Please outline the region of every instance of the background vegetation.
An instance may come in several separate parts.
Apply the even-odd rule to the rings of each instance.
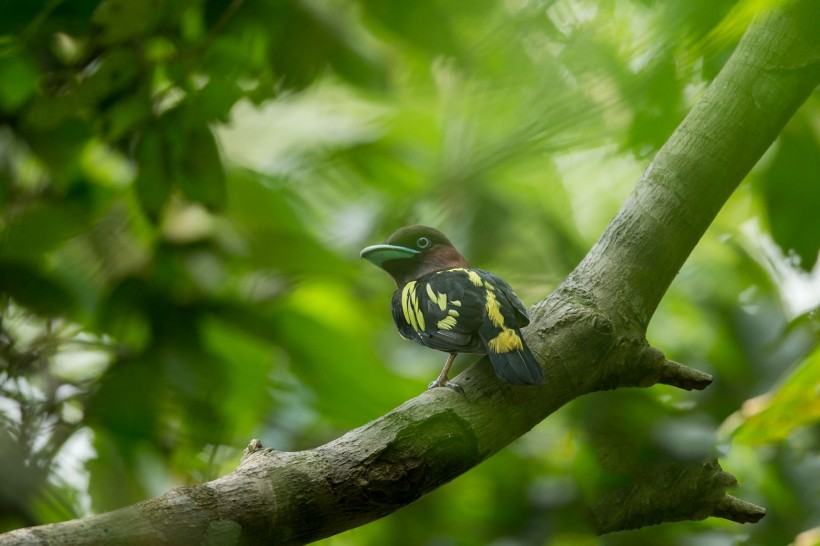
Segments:
[[[249,438],[283,451],[314,447],[384,413],[420,391],[437,372],[444,355],[400,341],[389,316],[390,278],[358,259],[358,250],[407,223],[429,223],[447,232],[473,264],[504,276],[528,304],[542,298],[577,264],[615,212],[640,173],[729,55],[761,1],[548,0],[379,2],[374,0],[105,0],[4,1],[0,11],[0,531],[113,509],[182,485],[212,479],[234,468]],[[820,537],[820,315],[820,222],[820,98],[815,92],[729,202],[677,278],[651,324],[648,340],[672,358],[716,375],[706,392],[687,393],[661,386],[595,394],[576,401],[480,467],[384,520],[324,541],[330,545],[365,544],[781,544]],[[741,481],[742,497],[768,507],[768,517],[752,527],[716,520],[668,525],[595,538],[582,518],[594,482],[618,478],[595,455],[615,442],[636,461],[701,458],[713,453]]]

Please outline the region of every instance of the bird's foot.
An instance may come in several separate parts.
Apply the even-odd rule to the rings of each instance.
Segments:
[[[432,389],[440,387],[448,387],[458,392],[463,395],[464,392],[461,386],[455,383],[448,380],[441,381],[439,380],[434,380],[428,384],[428,389]]]

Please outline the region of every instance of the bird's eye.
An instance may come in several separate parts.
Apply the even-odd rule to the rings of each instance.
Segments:
[[[428,248],[431,246],[431,242],[429,238],[425,237],[419,237],[416,242],[417,249],[418,248],[423,250]]]

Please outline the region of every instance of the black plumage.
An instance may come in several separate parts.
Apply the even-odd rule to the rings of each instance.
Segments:
[[[407,339],[450,354],[441,375],[430,386],[453,385],[447,381],[448,370],[457,352],[488,354],[497,375],[505,381],[519,385],[540,384],[543,380],[543,372],[521,336],[520,329],[529,323],[526,308],[507,283],[497,275],[478,269],[472,269],[444,235],[427,226],[410,226],[399,230],[388,239],[388,244],[369,247],[362,251],[362,256],[383,268],[393,276],[398,288],[392,299],[393,317],[400,334]]]

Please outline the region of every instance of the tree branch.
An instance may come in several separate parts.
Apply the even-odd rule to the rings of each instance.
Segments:
[[[659,383],[677,387],[686,390],[702,390],[709,386],[713,380],[713,377],[707,373],[687,367],[679,363],[673,361],[665,360],[661,374],[658,380]]]
[[[546,369],[543,387],[515,387],[498,382],[484,358],[457,377],[465,395],[444,388],[426,392],[381,417],[325,445],[307,451],[288,453],[253,447],[233,474],[201,485],[174,489],[166,494],[120,510],[80,520],[19,530],[0,536],[0,544],[127,542],[131,544],[168,544],[234,541],[299,544],[317,540],[387,515],[462,474],[513,441],[570,400],[593,391],[663,382],[684,388],[704,388],[712,378],[667,360],[645,343],[644,330],[668,285],[723,203],[820,79],[817,22],[820,6],[815,0],[800,0],[779,7],[756,19],[721,73],[642,176],[623,208],[583,262],[553,294],[532,309],[532,325],[524,332],[530,346]],[[737,521],[753,521],[760,509],[723,494],[727,479],[715,464],[694,475],[671,468],[661,468],[656,479],[678,484],[678,488],[652,486],[653,505],[632,504],[618,519],[605,517],[593,507],[598,532],[663,521],[719,515]],[[654,503],[669,507],[653,514]],[[692,484],[690,496],[678,493]]]
[[[697,465],[668,464],[645,470],[641,478],[632,485],[618,489],[590,506],[590,516],[599,534],[640,528],[665,522],[688,520],[700,520],[710,516],[719,517],[740,523],[757,522],[765,515],[765,509],[725,494],[725,489],[736,485],[737,481],[732,475],[723,472],[716,460]]]
[[[809,0],[787,1],[755,18],[730,60],[646,169],[616,217],[571,277],[573,283],[583,287],[603,305],[629,305],[621,310],[645,328],[669,285],[726,200],[770,145],[796,110],[817,85],[820,63],[816,27],[818,4]]]

